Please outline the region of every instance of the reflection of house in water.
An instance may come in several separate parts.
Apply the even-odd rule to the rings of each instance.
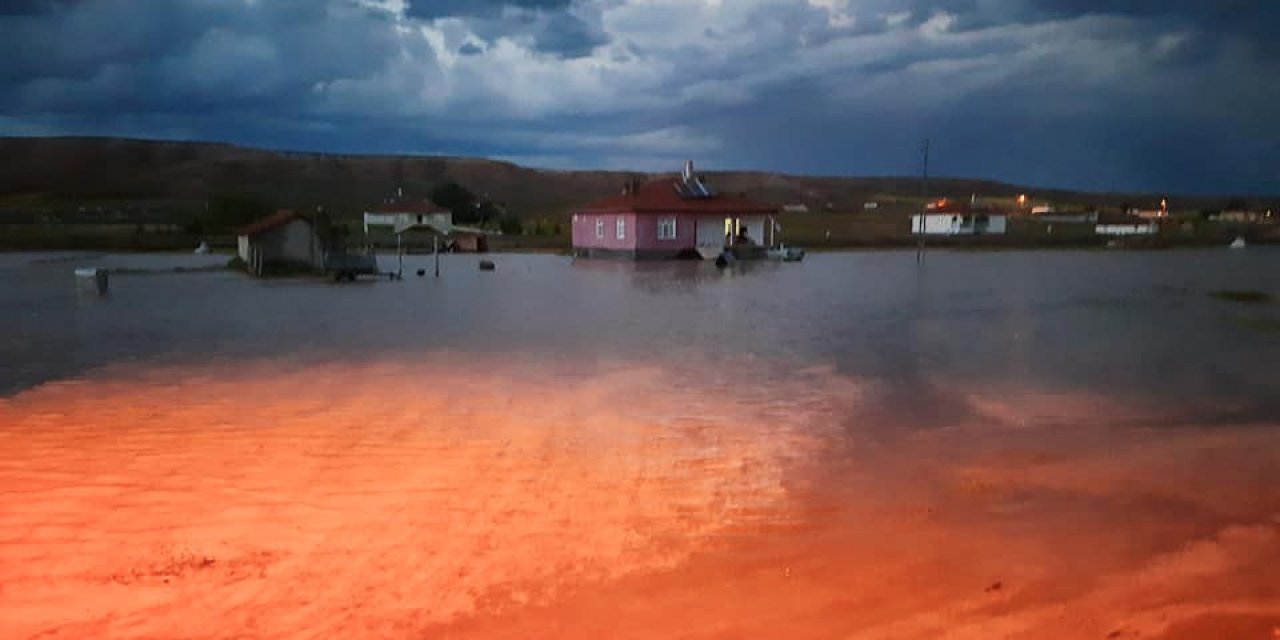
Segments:
[[[364,228],[367,235],[374,237],[380,234],[394,234],[399,241],[404,234],[420,230],[434,236],[433,241],[441,240],[441,250],[462,253],[483,253],[488,251],[488,232],[481,229],[461,226],[453,224],[453,213],[429,201],[413,201],[395,200],[382,203],[364,213]]]
[[[927,204],[925,213],[912,215],[911,228],[913,234],[962,236],[960,235],[998,235],[1007,233],[1007,215],[990,210],[977,208],[967,203],[955,202],[945,199]]]
[[[573,269],[586,274],[594,273],[609,276],[609,283],[624,281],[637,290],[652,294],[696,295],[704,286],[720,286],[727,280],[778,270],[782,266],[780,262],[764,260],[740,262],[735,269],[709,269],[701,262],[675,260],[671,261],[642,260],[638,261],[614,260],[588,260],[573,260]]]
[[[728,248],[739,253],[758,253],[763,256],[764,248],[773,243],[774,217],[780,208],[752,200],[740,195],[720,194],[694,173],[692,163],[687,163],[682,176],[663,178],[644,183],[629,182],[620,194],[577,209],[572,216],[572,231],[574,254],[579,256],[639,259],[664,259],[684,257],[713,258]]]

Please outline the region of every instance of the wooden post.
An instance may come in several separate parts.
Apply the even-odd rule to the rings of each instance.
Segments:
[[[919,235],[917,251],[917,262],[922,261],[925,248],[926,234],[926,226],[928,207],[929,154],[930,148],[930,140],[926,138],[923,145],[923,167],[921,187],[921,193],[923,202],[919,217]]]
[[[435,277],[439,278],[439,259],[438,234],[433,234],[433,243],[434,265],[434,273]]]
[[[403,260],[402,237],[403,233],[397,233],[397,250],[398,264],[397,279],[402,279],[403,275]]]

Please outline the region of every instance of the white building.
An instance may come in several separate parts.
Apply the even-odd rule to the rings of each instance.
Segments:
[[[364,230],[367,236],[373,229],[384,229],[398,234],[413,227],[423,227],[430,228],[442,234],[448,234],[453,227],[453,217],[451,212],[427,201],[394,201],[381,204],[370,211],[364,212]]]
[[[954,211],[956,212],[933,212],[912,215],[911,232],[915,235],[948,235],[952,236],[969,235],[1001,235],[1007,233],[1007,216],[1002,214],[966,212]]]
[[[1156,235],[1159,230],[1159,222],[1130,215],[1100,217],[1095,227],[1095,234],[1103,236],[1135,236]]]

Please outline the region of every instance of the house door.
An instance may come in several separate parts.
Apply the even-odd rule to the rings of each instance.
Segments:
[[[697,219],[696,238],[698,247],[724,247],[727,230],[731,220],[727,219],[722,220],[711,216],[702,216]]]

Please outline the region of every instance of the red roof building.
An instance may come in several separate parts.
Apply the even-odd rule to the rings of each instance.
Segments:
[[[572,221],[573,248],[576,255],[595,257],[621,257],[633,259],[657,259],[699,256],[712,257],[732,246],[766,247],[773,243],[774,218],[781,209],[777,206],[753,200],[744,196],[717,193],[699,177],[694,175],[691,162],[682,176],[663,178],[643,183],[629,183],[619,195],[608,197],[576,209]]]
[[[261,234],[287,225],[295,220],[306,219],[302,215],[293,210],[285,209],[281,209],[273,214],[258,220],[242,228],[238,235],[253,237]]]
[[[324,265],[325,245],[319,223],[323,223],[324,217],[318,214],[315,219],[292,210],[280,210],[241,229],[238,238],[238,255],[256,276],[277,267],[319,269]]]

